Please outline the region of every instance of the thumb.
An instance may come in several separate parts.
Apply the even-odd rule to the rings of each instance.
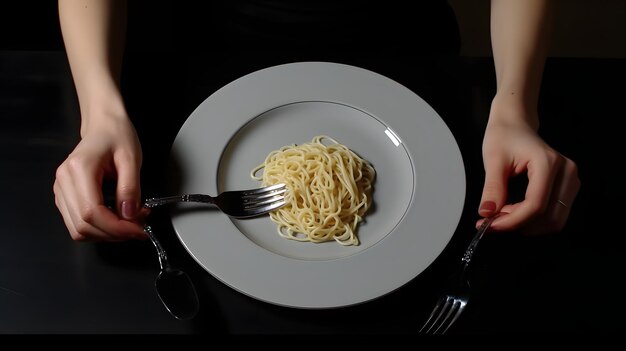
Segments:
[[[116,198],[118,206],[118,211],[124,219],[130,220],[135,219],[139,212],[140,195],[139,174],[140,166],[131,157],[123,156],[119,156],[114,159],[118,177],[116,191]]]
[[[507,194],[508,173],[503,163],[496,161],[486,162],[485,173],[485,180],[479,210],[479,215],[483,217],[487,217],[499,212],[501,208],[505,205]]]

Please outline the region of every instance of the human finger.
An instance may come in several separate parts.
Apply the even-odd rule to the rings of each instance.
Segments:
[[[518,229],[540,214],[545,210],[551,194],[556,172],[555,164],[560,162],[556,159],[552,160],[549,156],[542,158],[536,158],[527,164],[527,169],[528,183],[524,200],[519,203],[508,215],[499,217],[492,223],[491,228],[496,231],[508,231]]]
[[[140,180],[139,174],[140,170],[136,156],[132,156],[125,152],[120,152],[114,156],[114,162],[117,174],[116,196],[117,208],[119,214],[125,219],[130,220],[135,219],[140,209]]]
[[[507,187],[509,175],[509,168],[501,157],[495,157],[489,156],[484,159],[485,165],[485,180],[479,208],[479,215],[486,217],[490,216],[498,212],[506,202],[507,194]]]

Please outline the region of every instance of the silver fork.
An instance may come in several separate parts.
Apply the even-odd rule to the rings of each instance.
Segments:
[[[183,202],[192,202],[212,204],[216,206],[223,212],[231,217],[242,218],[252,217],[261,215],[285,205],[285,193],[287,190],[285,184],[282,183],[266,187],[244,190],[223,192],[214,197],[206,194],[187,194],[172,196],[146,199],[144,207],[151,208],[168,204]]]
[[[422,327],[419,332],[429,334],[444,334],[457,320],[464,310],[469,300],[470,294],[470,286],[467,277],[468,268],[476,248],[480,240],[496,216],[492,216],[485,219],[467,248],[463,256],[460,268],[452,277],[451,284],[443,295],[438,301],[428,319]]]

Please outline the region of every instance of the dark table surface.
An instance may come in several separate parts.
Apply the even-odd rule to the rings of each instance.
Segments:
[[[410,64],[382,72],[411,88],[435,107],[444,119],[456,113],[464,118],[447,120],[461,147],[466,168],[468,192],[463,217],[449,245],[429,269],[397,291],[362,305],[330,310],[300,310],[271,305],[238,293],[206,273],[186,252],[172,230],[167,212],[156,210],[154,224],[174,264],[189,272],[199,291],[202,311],[190,321],[174,320],[161,305],[153,288],[159,265],[151,242],[103,243],[73,243],[54,204],[52,189],[55,170],[78,141],[79,113],[67,61],[64,52],[0,51],[0,194],[0,334],[177,334],[200,333],[238,334],[379,333],[417,333],[441,290],[441,284],[459,262],[460,254],[472,236],[483,176],[480,154],[480,140],[495,87],[493,67],[490,58],[462,58],[454,63],[434,57],[414,64],[433,68],[410,74]],[[525,237],[513,232],[487,236],[481,244],[472,267],[473,300],[451,333],[504,333],[622,331],[626,328],[626,306],[620,300],[626,295],[624,241],[621,218],[625,193],[620,170],[624,136],[621,120],[626,116],[623,100],[626,95],[626,60],[550,58],[546,66],[540,108],[542,135],[558,150],[578,163],[582,187],[566,228],[561,233],[539,237]],[[166,175],[146,176],[147,172],[162,166],[178,126],[198,104],[218,88],[237,77],[270,64],[263,61],[239,66],[237,60],[228,62],[228,75],[219,66],[206,70],[208,57],[201,55],[178,59],[178,70],[163,69],[160,53],[136,53],[126,64],[136,70],[123,83],[130,115],[135,116],[145,154],[142,183],[144,194],[158,193]],[[378,70],[377,64],[364,63],[364,67]],[[160,144],[155,135],[166,138]]]

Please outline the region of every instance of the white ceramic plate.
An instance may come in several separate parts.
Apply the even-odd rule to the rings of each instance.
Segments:
[[[222,191],[259,187],[259,183],[250,179],[250,171],[264,160],[268,153],[285,145],[309,142],[316,135],[328,135],[347,146],[372,163],[377,172],[373,196],[375,206],[358,228],[359,246],[345,247],[333,242],[318,244],[282,239],[267,216],[244,220],[234,220],[215,210],[190,210],[183,203],[172,214],[173,226],[182,243],[199,264],[215,277],[240,292],[269,303],[302,308],[330,308],[360,303],[376,298],[399,288],[425,270],[443,250],[455,231],[463,209],[465,194],[465,175],[463,162],[457,143],[443,121],[425,101],[405,87],[379,74],[353,66],[321,62],[302,62],[271,67],[249,74],[227,85],[206,99],[192,114],[178,133],[172,149],[179,192],[216,194]]]

